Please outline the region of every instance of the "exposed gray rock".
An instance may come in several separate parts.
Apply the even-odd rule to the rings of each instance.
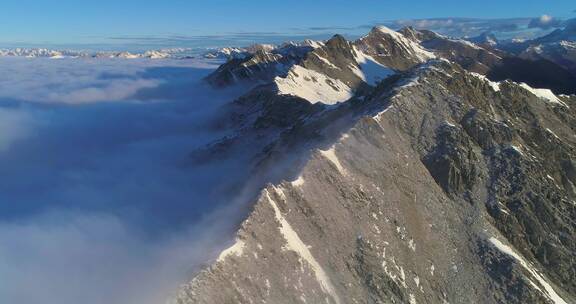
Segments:
[[[460,64],[464,68],[470,71],[485,74],[493,67],[499,63],[504,54],[491,48],[480,47],[480,46],[462,39],[454,39],[440,35],[430,31],[423,30],[419,36],[420,38],[420,43],[425,47],[434,51],[438,56]]]
[[[376,27],[371,30],[369,34],[355,42],[355,45],[361,50],[374,58],[384,65],[397,70],[405,71],[413,67],[434,57],[434,55],[423,48],[415,38],[416,33],[396,32],[384,27]]]
[[[280,175],[284,179],[266,185],[258,197],[250,214],[240,227],[235,245],[223,252],[219,259],[182,288],[175,303],[555,303],[574,303],[576,299],[576,260],[576,195],[576,136],[576,97],[562,96],[564,104],[548,102],[513,82],[502,82],[497,89],[485,79],[472,75],[457,65],[440,60],[414,68],[404,75],[390,78],[358,98],[334,107],[313,107],[297,97],[278,106],[268,94],[242,102],[253,109],[238,120],[241,130],[237,136],[238,142],[269,130],[276,134],[259,157],[256,173],[265,171],[278,161],[297,157]]]
[[[316,49],[309,53],[300,65],[308,69],[319,72],[331,78],[340,80],[350,87],[356,87],[364,81],[359,76],[355,74],[353,70],[358,69],[357,56],[352,43],[346,40],[343,36],[336,35],[326,42],[325,46]]]
[[[260,82],[265,83],[279,74],[287,72],[290,65],[292,65],[295,58],[285,57],[279,54],[270,53],[264,50],[259,50],[255,53],[245,58],[233,58],[221,66],[214,72],[206,78],[209,83],[218,87],[225,86],[241,82]]]

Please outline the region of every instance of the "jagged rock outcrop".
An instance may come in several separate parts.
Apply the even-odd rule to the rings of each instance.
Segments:
[[[351,42],[347,41],[343,36],[336,35],[325,43],[325,46],[316,49],[310,52],[300,64],[304,68],[321,73],[333,79],[339,80],[350,87],[356,87],[364,80],[355,72],[359,69],[357,60],[358,55]]]
[[[286,57],[279,54],[271,53],[264,50],[258,50],[257,52],[244,58],[233,58],[221,66],[214,72],[205,79],[213,85],[219,87],[225,86],[240,82],[260,82],[265,83],[280,73],[285,73],[295,59],[291,57]]]
[[[360,50],[374,58],[384,65],[397,70],[404,71],[435,57],[435,55],[424,48],[415,40],[413,35],[404,35],[407,33],[397,32],[384,27],[380,26],[372,29],[368,35],[358,40],[355,44]]]
[[[287,44],[269,51],[261,50],[245,58],[232,59],[205,79],[214,86],[220,87],[242,82],[257,83],[276,86],[278,94],[297,96],[312,102],[335,103],[346,101],[363,90],[366,85],[372,85],[399,71],[405,71],[436,56],[425,49],[417,42],[406,37],[401,33],[382,27],[376,27],[366,36],[354,42],[347,41],[343,36],[336,35],[324,43]]]
[[[446,61],[438,60],[419,66],[402,75],[393,76],[356,98],[335,107],[300,107],[285,120],[275,114],[265,123],[257,123],[264,109],[274,104],[258,103],[252,119],[244,119],[239,139],[269,128],[277,130],[275,139],[268,144],[258,164],[264,167],[281,159],[294,157],[296,151],[308,151],[304,162],[296,162],[281,180],[265,186],[255,203],[252,211],[240,228],[233,246],[222,252],[218,260],[182,288],[175,303],[572,303],[576,300],[576,263],[573,258],[576,251],[576,165],[576,115],[576,96],[551,96],[512,82],[494,83]],[[304,99],[295,98],[291,101],[306,103]]]

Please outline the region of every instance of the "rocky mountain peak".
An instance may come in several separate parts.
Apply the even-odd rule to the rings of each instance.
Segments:
[[[407,37],[402,33],[394,31],[384,26],[377,26],[372,29],[369,34],[359,39],[355,44],[359,50],[374,58],[379,62],[384,65],[397,70],[406,70],[418,64],[435,57],[435,55],[424,48],[418,42]]]
[[[467,40],[476,44],[489,47],[494,47],[498,45],[498,40],[496,36],[493,33],[489,32],[483,32],[478,36],[470,38]]]
[[[272,62],[276,61],[281,58],[281,56],[271,53],[269,50],[265,49],[260,49],[256,50],[252,57],[247,61],[246,65],[251,64],[263,64]]]
[[[399,32],[405,36],[407,38],[413,41],[418,42],[422,39],[422,33],[418,31],[411,26],[407,26],[399,30]]]
[[[325,47],[332,49],[348,49],[350,48],[350,44],[346,38],[341,35],[337,34],[325,42]]]
[[[470,71],[482,74],[487,74],[493,68],[499,64],[503,55],[498,51],[490,48],[486,48],[464,39],[448,37],[431,31],[421,30],[419,36],[421,40],[421,45],[432,51],[438,56],[460,64],[461,66]]]
[[[256,53],[260,51],[266,52],[270,52],[274,50],[276,47],[276,46],[269,44],[255,44],[248,46],[246,49],[247,52],[252,53]]]
[[[396,35],[397,33],[397,32],[387,27],[382,25],[377,25],[379,26],[374,26],[371,30],[369,34],[376,35],[383,35],[381,34],[390,35]]]
[[[328,107],[301,102],[299,98],[283,95],[259,94],[246,100],[250,115],[266,115],[254,118],[255,128],[244,128],[235,142],[243,142],[252,137],[261,138],[267,129],[273,134],[257,162],[260,170],[306,150],[302,162],[291,166],[284,177],[263,186],[247,218],[240,227],[235,239],[214,264],[200,273],[181,290],[177,303],[355,303],[573,303],[576,293],[572,253],[576,250],[574,218],[576,141],[572,135],[576,126],[574,113],[576,99],[562,96],[557,103],[549,93],[511,82],[494,83],[447,60],[431,60],[381,82],[367,92],[362,100],[355,99]],[[321,77],[298,65],[294,65],[300,78]],[[549,237],[558,231],[564,232],[559,238]]]

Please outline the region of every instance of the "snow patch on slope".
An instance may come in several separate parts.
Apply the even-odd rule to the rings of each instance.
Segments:
[[[495,82],[490,80],[485,76],[477,73],[471,72],[470,74],[477,78],[478,78],[486,82],[487,82],[487,84],[491,86],[494,91],[496,92],[500,91],[500,84],[499,82]]]
[[[291,182],[292,186],[297,187],[299,187],[303,185],[304,183],[304,178],[301,176],[300,175],[297,179]]]
[[[218,262],[222,262],[223,261],[228,257],[232,255],[238,256],[242,256],[245,246],[245,245],[244,241],[237,239],[234,245],[222,251],[217,260]]]
[[[435,54],[425,49],[417,43],[407,38],[402,34],[398,32],[392,30],[384,26],[379,26],[375,28],[382,33],[386,34],[390,36],[396,40],[405,50],[414,55],[421,61],[424,62],[430,59],[436,58]]]
[[[318,41],[307,39],[302,43],[305,45],[307,45],[315,49],[320,48],[326,45],[325,44],[325,43],[321,41]]]
[[[264,189],[264,194],[274,211],[276,219],[280,224],[280,231],[287,243],[285,248],[295,252],[307,262],[311,267],[318,282],[323,290],[332,297],[335,303],[340,304],[341,302],[330,279],[324,270],[314,257],[307,246],[300,238],[296,231],[295,231],[284,217],[275,202],[270,196],[268,191]],[[279,193],[283,191],[280,189],[274,188]]]
[[[551,90],[547,89],[542,89],[534,88],[524,83],[520,83],[519,85],[533,94],[541,99],[545,100],[549,102],[562,105],[566,107],[568,107],[565,103],[558,98]]]
[[[355,67],[352,71],[361,78],[365,82],[371,85],[375,85],[379,82],[392,75],[395,74],[395,71],[377,62],[374,58],[370,56],[365,54],[358,49],[354,48],[356,55],[356,60],[359,66],[359,69]]]
[[[462,44],[474,49],[481,50],[483,49],[479,46],[469,41],[463,39],[459,39],[449,38],[447,39],[450,40],[450,41]]]
[[[353,97],[353,92],[351,88],[339,80],[333,79],[315,71],[310,70],[298,65],[294,65],[290,70],[285,78],[276,77],[274,81],[278,88],[279,94],[296,96],[307,100],[312,103],[334,104],[345,101]]]
[[[326,150],[320,150],[320,153],[334,165],[341,174],[346,175],[346,170],[341,164],[335,152],[335,149],[333,145],[330,149]]]
[[[330,61],[325,58],[321,56],[316,53],[310,53],[314,55],[325,64],[328,66],[333,69],[339,70],[341,69],[330,62]]]
[[[494,237],[491,237],[488,241],[503,253],[507,254],[513,258],[525,269],[531,274],[544,289],[544,291],[537,285],[532,280],[528,279],[531,285],[537,290],[541,292],[549,298],[553,303],[558,304],[567,304],[567,302],[558,295],[552,287],[540,273],[535,269],[520,255],[516,253],[513,249]]]

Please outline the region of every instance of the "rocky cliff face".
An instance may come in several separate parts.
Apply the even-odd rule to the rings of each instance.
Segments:
[[[297,96],[278,95],[272,86],[262,87],[235,103],[231,112],[239,131],[233,141],[242,142],[250,138],[269,138],[255,164],[255,174],[264,174],[277,163],[289,163],[260,192],[247,219],[242,223],[232,246],[222,252],[215,262],[183,286],[175,302],[179,304],[204,303],[574,303],[576,299],[576,263],[574,259],[576,245],[576,96],[561,96],[509,81],[496,83],[446,60],[433,60],[423,64],[405,63],[406,72],[391,76],[374,86],[365,87],[350,100],[333,106],[313,104]],[[351,45],[337,38],[318,54],[342,68],[355,54],[340,51],[341,47]],[[362,52],[376,59],[381,52],[365,47]],[[303,65],[315,71],[320,62],[312,61]]]
[[[416,34],[415,31],[409,32],[409,29],[399,32],[393,31],[385,27],[374,27],[370,33],[356,42],[357,47],[368,55],[370,55],[381,63],[396,70],[404,71],[409,69],[420,63],[436,57],[433,53],[427,50],[419,44],[419,41],[414,39]]]

